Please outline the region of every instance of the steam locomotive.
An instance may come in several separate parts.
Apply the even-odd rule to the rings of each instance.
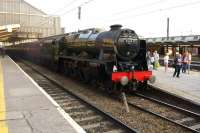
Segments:
[[[144,40],[140,40],[134,30],[128,29],[122,29],[120,25],[112,25],[109,31],[102,31],[101,29],[95,28],[88,29],[56,36],[47,37],[35,42],[19,44],[20,45],[13,45],[7,48],[8,53],[12,56],[16,56],[17,55],[21,57],[35,62],[41,64],[45,65],[53,69],[63,73],[68,76],[78,78],[83,81],[87,83],[93,83],[99,86],[102,86],[110,91],[118,91],[135,90],[147,87],[147,81],[154,82],[154,77],[151,71],[148,70],[146,58],[146,43]]]

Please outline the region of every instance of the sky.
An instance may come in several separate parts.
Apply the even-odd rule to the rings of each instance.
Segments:
[[[139,35],[143,37],[161,37],[166,36],[167,32],[167,19],[169,16],[170,22],[170,29],[169,36],[192,35],[200,34],[200,19],[199,15],[200,11],[200,0],[50,0],[25,0],[34,6],[40,9],[48,14],[57,15],[61,17],[61,26],[65,27],[65,31],[68,32],[77,31],[78,29],[95,28],[93,27],[102,28],[109,31],[109,25],[116,24],[121,24],[124,28],[128,28],[132,29]],[[81,20],[78,20],[78,7],[81,6]]]

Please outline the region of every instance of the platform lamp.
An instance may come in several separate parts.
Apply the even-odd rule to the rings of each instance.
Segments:
[[[167,41],[169,41],[169,16],[167,19]],[[167,50],[167,54],[169,52],[168,49],[168,43],[166,47],[167,48],[166,52]]]

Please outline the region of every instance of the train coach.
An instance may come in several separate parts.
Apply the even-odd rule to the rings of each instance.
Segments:
[[[153,82],[155,81],[155,77],[152,75],[152,71],[148,70],[146,58],[146,43],[144,40],[140,40],[134,30],[128,29],[122,29],[120,25],[112,25],[109,31],[103,31],[99,29],[95,28],[88,29],[70,33],[44,38],[38,41],[29,43],[25,43],[8,47],[7,48],[7,52],[12,56],[19,56],[22,58],[30,60],[36,63],[42,64],[50,68],[58,71],[63,73],[67,76],[79,78],[81,80],[87,83],[94,83],[99,86],[103,86],[105,88],[109,91],[122,91],[142,89],[146,88],[148,81]]]

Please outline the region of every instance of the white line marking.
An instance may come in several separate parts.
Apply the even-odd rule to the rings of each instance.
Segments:
[[[43,88],[40,87],[27,73],[23,71],[21,67],[17,64],[8,56],[10,59],[18,68],[36,87],[50,100],[55,107],[56,105],[56,107],[58,111],[70,124],[77,132],[78,133],[86,133],[84,129],[73,120],[69,115],[69,114],[66,113],[60,106],[52,97],[51,99],[51,96],[44,91]]]

